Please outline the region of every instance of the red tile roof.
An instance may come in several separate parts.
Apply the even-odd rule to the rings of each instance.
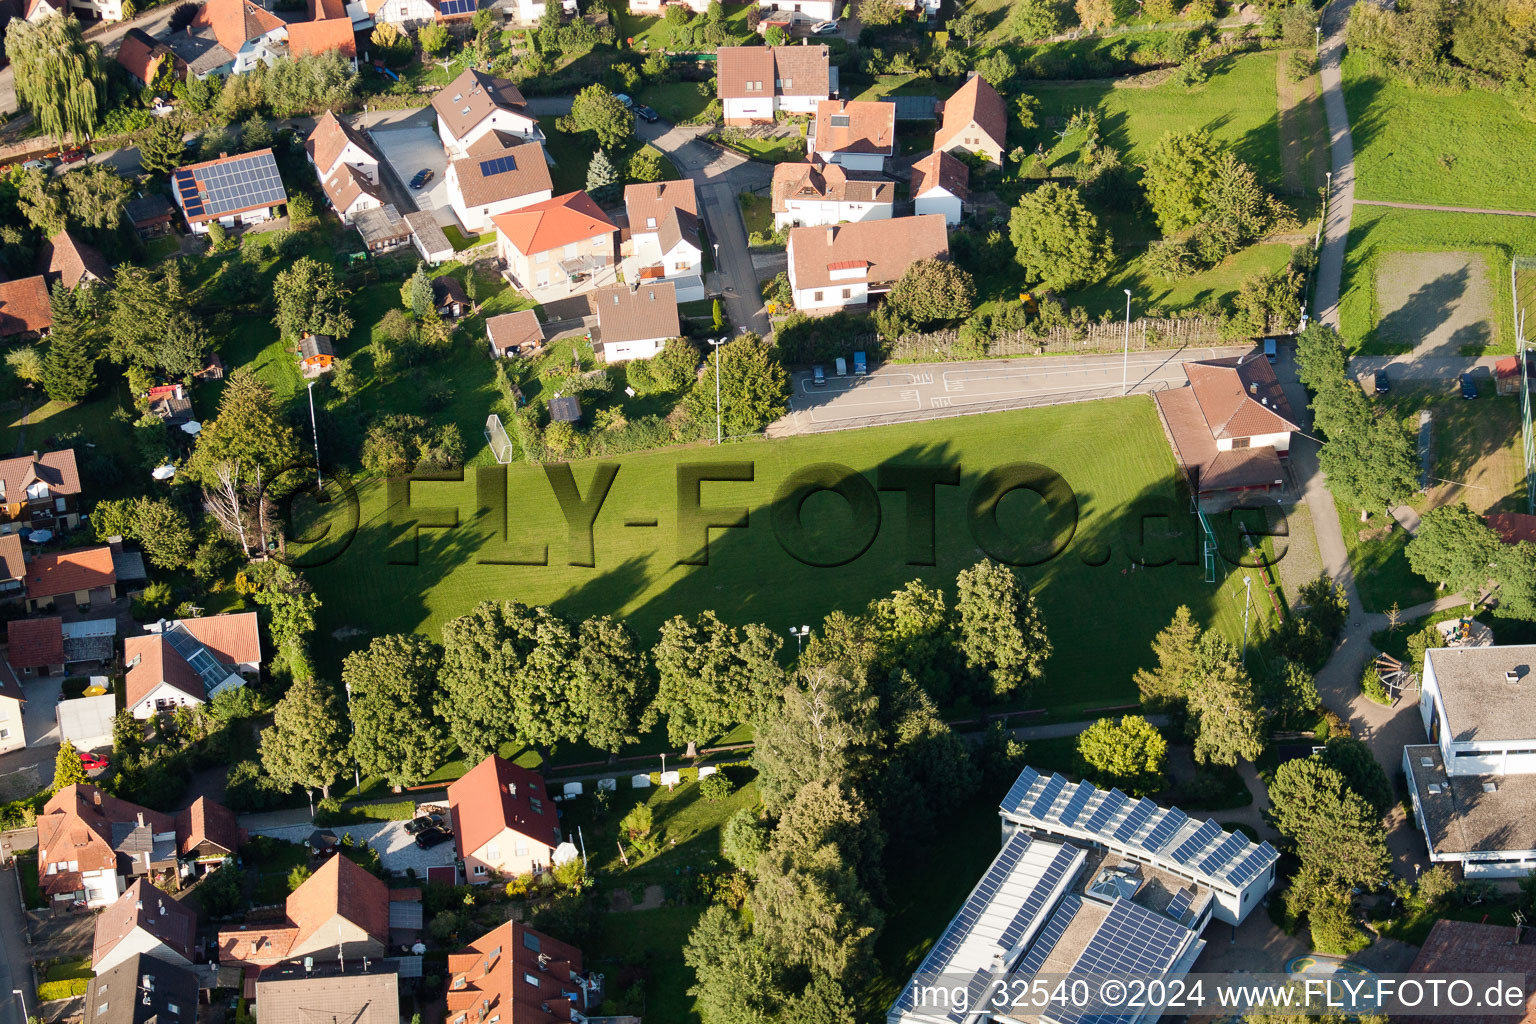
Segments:
[[[586,192],[572,192],[514,211],[497,215],[492,220],[498,231],[523,255],[560,249],[569,244],[583,241],[618,230]]]
[[[177,620],[184,629],[223,661],[229,664],[261,664],[262,654],[257,612],[239,612]]]
[[[492,754],[448,787],[448,797],[456,847],[461,858],[476,852],[505,829],[510,829],[552,849],[558,844],[558,823],[554,805],[539,774]]]
[[[61,617],[55,616],[44,617],[12,620],[7,627],[8,660],[14,667],[24,669],[36,669],[65,665]]]
[[[20,537],[17,533],[0,535],[0,580],[22,580],[25,574],[25,561]]]
[[[974,124],[1000,148],[1006,144],[1007,117],[1005,104],[998,92],[979,75],[974,75],[943,103],[941,126],[935,135],[934,150],[940,150],[948,148],[960,141],[967,128]]]
[[[193,22],[194,27],[210,27],[217,42],[232,54],[237,54],[246,41],[258,38],[285,25],[276,15],[250,0],[207,0],[199,10]]]
[[[317,121],[316,126],[307,139],[305,145],[306,151],[321,173],[328,172],[350,143],[369,155],[376,163],[380,159],[377,149],[363,133],[336,116],[328,109]]]
[[[835,265],[866,263],[871,267],[864,280],[875,285],[895,283],[913,262],[930,258],[948,258],[948,235],[944,217],[938,213],[920,216],[857,222],[838,225],[794,228],[789,232],[788,249],[795,286],[799,290],[830,287],[834,284],[830,274]]]
[[[1300,429],[1292,420],[1288,401],[1268,361],[1251,355],[1185,363],[1184,369],[1212,436],[1219,439],[1238,438]]]
[[[338,852],[286,899],[286,921],[276,925],[221,930],[218,937],[221,961],[269,963],[286,959],[291,950],[303,947],[323,925],[338,916],[355,925],[381,944],[387,946],[389,935],[389,898],[386,883]]]
[[[603,344],[675,338],[681,334],[675,284],[663,281],[655,283],[641,283],[633,292],[626,284],[590,292],[590,300],[597,314],[600,340]]]
[[[719,47],[717,51],[717,91],[721,99],[742,99],[772,96],[809,96],[828,97],[830,93],[830,52],[826,44],[770,47],[758,46]]]
[[[0,282],[0,337],[9,337],[29,332],[40,332],[50,327],[52,320],[47,283],[42,274],[7,282]]]
[[[133,28],[124,35],[116,57],[117,62],[137,80],[146,84],[152,81],[158,72],[161,61],[167,59],[174,62],[178,59],[170,48],[157,42],[141,29]]]
[[[81,888],[80,872],[116,868],[118,857],[113,839],[113,824],[133,826],[141,816],[152,833],[174,832],[174,820],[169,816],[108,795],[93,785],[77,784],[65,788],[52,796],[37,819],[39,879],[44,892],[50,895],[76,892]],[[77,869],[62,868],[52,874],[47,873],[49,863],[77,862]]]
[[[45,242],[39,253],[38,265],[47,278],[60,280],[68,288],[73,289],[82,282],[105,281],[110,274],[110,268],[102,254],[92,246],[78,241],[66,230],[58,233]]]
[[[71,596],[77,593],[115,584],[116,578],[111,549],[103,545],[96,547],[75,549],[38,555],[29,564],[26,579],[28,597],[34,599],[50,597]]]
[[[1527,541],[1536,542],[1536,515],[1504,512],[1492,512],[1485,515],[1488,526],[1498,534],[1502,542],[1511,545]]]
[[[199,797],[191,806],[178,813],[176,820],[179,853],[185,857],[202,846],[212,846],[231,854],[237,852],[245,837],[245,832],[240,827],[233,812],[223,805],[204,797]]]
[[[915,199],[936,188],[942,188],[965,202],[969,197],[969,168],[957,158],[947,151],[937,150],[913,164],[909,194]]]
[[[42,453],[36,456],[30,455],[0,460],[0,501],[20,502],[24,500],[26,489],[38,481],[46,484],[51,497],[78,497],[81,492],[79,472],[73,448],[67,448]]]
[[[288,30],[290,53],[293,57],[331,52],[336,52],[348,58],[356,57],[356,46],[354,30],[350,18],[344,16],[325,20],[289,23]]]
[[[822,100],[817,105],[814,128],[814,139],[808,142],[808,147],[819,153],[890,154],[895,150],[895,104],[887,101],[864,101]]]
[[[1442,919],[1436,922],[1409,970],[1414,974],[1427,973],[1457,975],[1470,974],[1512,974],[1524,976],[1523,1008],[1504,1014],[1488,1012],[1468,1015],[1457,1014],[1429,1015],[1414,1018],[1420,1024],[1518,1024],[1536,1020],[1536,946],[1519,942],[1516,927]]]
[[[584,1007],[579,997],[573,1002],[564,994],[580,988],[571,983],[573,976],[582,974],[582,954],[578,949],[517,922],[507,922],[469,944],[462,952],[448,955],[447,1019],[481,1007],[480,1021],[499,1017],[503,1024],[552,1024],[571,1020],[571,1010]]]

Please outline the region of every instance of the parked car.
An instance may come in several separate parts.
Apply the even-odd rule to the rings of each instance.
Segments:
[[[1273,338],[1265,338],[1263,348],[1264,354],[1267,361],[1273,364],[1277,361],[1277,341]]]
[[[1387,371],[1385,369],[1377,371],[1374,375],[1374,389],[1376,394],[1387,394],[1390,389],[1390,381]]]
[[[429,168],[419,170],[410,182],[410,188],[414,190],[420,190],[435,177],[435,172]]]
[[[434,813],[416,817],[407,823],[405,827],[406,833],[414,835],[419,834],[427,830],[440,827],[443,821],[442,816]]]
[[[417,834],[414,841],[418,847],[424,849],[429,849],[452,839],[451,833],[441,828],[431,828]]]
[[[811,27],[812,34],[820,36],[823,35],[833,35],[839,32],[839,22],[835,20],[819,22]]]
[[[633,109],[636,116],[649,123],[653,123],[659,120],[659,115],[652,108],[642,105],[637,105]]]
[[[70,148],[62,151],[59,158],[61,163],[66,164],[71,164],[83,160],[87,154],[82,148]]]
[[[866,357],[866,353],[862,351],[856,351],[853,357],[855,375],[866,375],[868,371]]]
[[[104,756],[88,752],[81,752],[79,755],[82,767],[88,771],[102,770],[108,768],[110,763],[108,758]]]
[[[1478,398],[1478,388],[1475,380],[1470,373],[1462,373],[1459,378],[1461,397],[1469,400]]]
[[[52,165],[51,161],[41,158],[27,161],[21,165],[23,169],[30,170],[37,170],[46,172],[51,169]]]
[[[827,382],[824,368],[820,365],[813,366],[813,378],[812,382],[815,387],[825,387]]]
[[[614,96],[622,105],[628,109],[631,109],[635,106],[633,100],[626,94],[621,93]]]

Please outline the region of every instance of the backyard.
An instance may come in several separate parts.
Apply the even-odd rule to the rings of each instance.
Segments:
[[[1060,556],[1020,572],[1038,592],[1057,652],[1026,703],[1065,721],[1096,708],[1135,702],[1131,678],[1154,634],[1183,602],[1233,636],[1241,630],[1241,598],[1203,582],[1203,573],[1190,563],[1131,573],[1125,544],[1140,544],[1139,508],[1166,518],[1176,531],[1188,524],[1169,453],[1150,401],[1137,399],[1014,412],[944,422],[941,434],[930,423],[892,426],[836,435],[655,452],[626,458],[594,526],[596,569],[572,565],[561,515],[540,469],[509,466],[505,510],[487,508],[481,486],[501,487],[498,481],[416,484],[410,509],[388,501],[381,481],[358,484],[358,527],[353,537],[341,510],[335,536],[308,549],[289,543],[322,595],[320,633],[355,637],[414,630],[429,634],[482,599],[511,598],[581,616],[597,613],[622,615],[642,638],[673,614],[722,607],[732,622],[814,623],[834,608],[854,609],[918,576],[952,591],[955,574],[985,555],[966,530],[966,502],[984,473],[1001,465],[1032,461],[1063,471],[1076,495],[1077,523],[1056,535],[1071,541]],[[900,502],[888,504],[885,522],[861,556],[845,543],[854,526],[846,504],[824,493],[811,496],[804,508],[811,559],[845,564],[818,568],[793,558],[775,538],[776,489],[797,469],[830,460],[869,474],[879,465],[962,466],[962,486],[937,490],[938,543],[930,566],[909,565],[906,523]],[[750,516],[748,529],[713,531],[705,564],[689,564],[702,534],[679,526],[677,474],[683,467],[743,463],[754,468],[750,482],[707,483],[701,501],[709,508],[743,506]],[[1040,500],[1019,492],[997,506],[1006,542],[1026,545],[1047,539]],[[1196,561],[1190,534],[1148,554]],[[429,508],[434,521],[458,520],[455,529],[414,528],[413,519]],[[1092,641],[1112,621],[1118,640],[1110,650]],[[592,469],[576,464],[577,486],[588,488]],[[1170,531],[1153,520],[1146,536],[1166,537]],[[345,650],[334,644],[321,657],[338,661]],[[627,522],[653,525],[652,530],[623,528]]]

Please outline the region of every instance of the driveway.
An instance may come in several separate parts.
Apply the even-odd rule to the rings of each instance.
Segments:
[[[445,180],[448,160],[433,126],[435,116],[428,107],[403,120],[370,128],[369,135],[379,148],[396,180],[393,184],[400,190],[408,192],[419,209],[434,211],[440,224],[459,226],[449,204]],[[431,169],[434,173],[433,179],[427,187],[418,191],[409,190],[409,182],[421,169]]]
[[[921,364],[893,364],[877,368],[867,376],[835,376],[832,363],[824,365],[828,378],[822,387],[815,386],[810,371],[793,373],[789,414],[768,429],[772,437],[945,416],[1119,396],[1123,386],[1130,393],[1145,393],[1185,384],[1182,362],[1242,354],[1248,347],[1171,350],[1130,354],[1128,361],[1122,355],[1050,356],[1019,359]]]
[[[455,843],[447,842],[426,850],[415,845],[414,838],[405,831],[406,821],[391,821],[339,827],[328,829],[338,835],[351,835],[356,842],[369,844],[378,851],[382,865],[386,870],[402,872],[412,868],[417,876],[424,879],[428,868],[454,865],[455,857]],[[304,842],[317,828],[312,824],[303,824],[256,828],[252,832],[298,843]]]

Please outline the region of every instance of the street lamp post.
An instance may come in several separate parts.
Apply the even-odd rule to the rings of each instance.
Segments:
[[[318,437],[313,400],[313,389],[315,381],[311,380],[307,388],[312,427],[312,435],[316,460],[317,478],[317,490],[323,488],[323,480],[320,468],[320,453],[318,445]]]
[[[1127,287],[1124,291],[1127,299],[1125,326],[1125,339],[1123,363],[1122,396],[1128,394],[1128,359],[1130,335],[1131,290]]]
[[[717,339],[708,339],[714,350],[715,362],[717,420],[717,445],[723,443],[723,434],[721,400],[720,367],[720,346],[727,342],[729,337]]]
[[[352,700],[351,687],[349,682],[344,682],[344,686],[347,699],[349,721],[352,721]],[[360,767],[355,757],[354,760],[355,791],[361,791],[360,776]]]
[[[1315,26],[1315,48],[1318,53],[1320,53],[1320,38],[1321,26]]]
[[[797,657],[803,650],[803,643],[810,631],[808,625],[802,625],[798,627],[791,627],[789,630],[790,635],[795,637],[797,641]]]

